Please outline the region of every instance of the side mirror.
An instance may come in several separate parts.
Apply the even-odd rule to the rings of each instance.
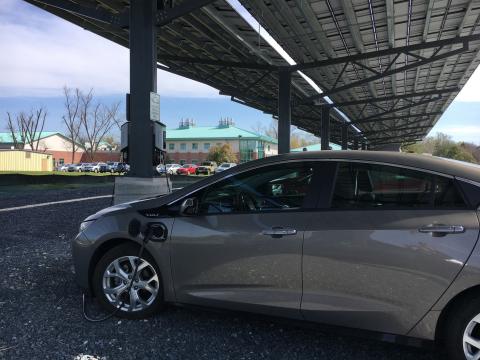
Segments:
[[[182,203],[180,207],[180,214],[183,215],[187,216],[196,214],[198,205],[198,200],[195,198],[186,198]]]

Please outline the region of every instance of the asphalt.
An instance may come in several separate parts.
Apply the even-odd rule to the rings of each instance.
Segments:
[[[438,352],[342,335],[335,335],[316,328],[308,328],[273,319],[235,313],[221,313],[175,307],[169,307],[151,319],[138,321],[113,318],[101,323],[89,323],[82,318],[81,291],[75,283],[69,242],[76,234],[80,221],[90,214],[109,205],[108,198],[88,201],[14,211],[0,214],[0,359],[213,359],[403,359],[428,360],[440,358]],[[98,188],[62,189],[51,193],[46,190],[32,189],[16,195],[7,191],[0,192],[0,208],[15,206],[48,201],[105,194],[111,191],[111,187],[103,186]],[[93,303],[92,312],[98,310]]]

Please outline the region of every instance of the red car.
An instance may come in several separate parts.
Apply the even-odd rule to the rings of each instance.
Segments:
[[[181,168],[177,169],[177,174],[180,175],[189,175],[194,174],[196,173],[197,165],[193,164],[184,164]]]

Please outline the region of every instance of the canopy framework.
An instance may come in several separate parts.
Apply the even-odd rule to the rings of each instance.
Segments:
[[[343,143],[347,135],[349,147],[367,140],[370,146],[421,139],[427,134],[475,69],[479,62],[480,34],[478,27],[480,9],[473,1],[461,0],[449,3],[447,10],[441,2],[430,1],[403,2],[363,0],[293,0],[287,1],[245,0],[240,1],[298,64],[290,65],[250,27],[248,23],[224,0],[188,0],[164,1],[158,0],[157,23],[158,68],[208,84],[233,100],[275,116],[279,116],[278,95],[280,91],[280,73],[291,72],[291,123],[316,135],[321,133],[322,114],[325,119],[325,106],[334,106],[346,115],[351,122],[346,121],[338,112],[330,112],[331,123],[327,132],[322,132],[334,142]],[[123,46],[129,47],[129,2],[122,0],[24,0]],[[318,94],[296,71],[302,70],[322,88],[324,94]],[[326,95],[333,101],[333,105],[322,98]]]

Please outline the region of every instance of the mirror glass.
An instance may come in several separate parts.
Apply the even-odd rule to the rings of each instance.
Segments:
[[[196,214],[198,202],[196,198],[192,197],[193,198],[186,198],[182,203],[180,209],[180,214],[185,215],[192,215]]]

